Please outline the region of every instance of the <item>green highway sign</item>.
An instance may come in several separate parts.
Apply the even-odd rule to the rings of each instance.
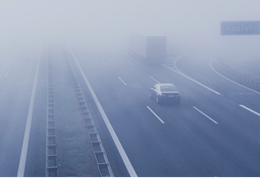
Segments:
[[[220,31],[221,29],[221,35],[260,35],[260,21],[222,21]]]

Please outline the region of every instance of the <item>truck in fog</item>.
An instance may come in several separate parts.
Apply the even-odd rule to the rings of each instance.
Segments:
[[[166,36],[145,36],[137,34],[131,34],[128,39],[129,45],[129,50],[130,56],[136,59],[140,60],[145,63],[161,63],[165,61],[166,60],[167,44],[167,40]]]

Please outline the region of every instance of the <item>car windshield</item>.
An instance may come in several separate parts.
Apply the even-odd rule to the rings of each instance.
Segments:
[[[167,92],[170,91],[177,91],[177,88],[176,87],[171,85],[172,86],[161,86],[160,88],[162,92],[167,91]]]

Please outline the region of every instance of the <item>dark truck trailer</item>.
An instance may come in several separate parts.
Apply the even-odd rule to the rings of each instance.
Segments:
[[[145,63],[161,63],[165,61],[166,59],[167,45],[167,41],[166,36],[144,36],[137,34],[131,34],[129,37],[129,52],[132,57],[140,60]]]

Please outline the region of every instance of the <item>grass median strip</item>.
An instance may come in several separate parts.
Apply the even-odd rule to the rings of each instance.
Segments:
[[[115,144],[124,163],[128,172],[131,177],[137,177],[137,175],[125,151],[114,130],[110,122],[97,97],[86,76],[78,61],[70,47],[68,45],[68,47],[79,70],[94,100],[101,115],[108,129]]]

